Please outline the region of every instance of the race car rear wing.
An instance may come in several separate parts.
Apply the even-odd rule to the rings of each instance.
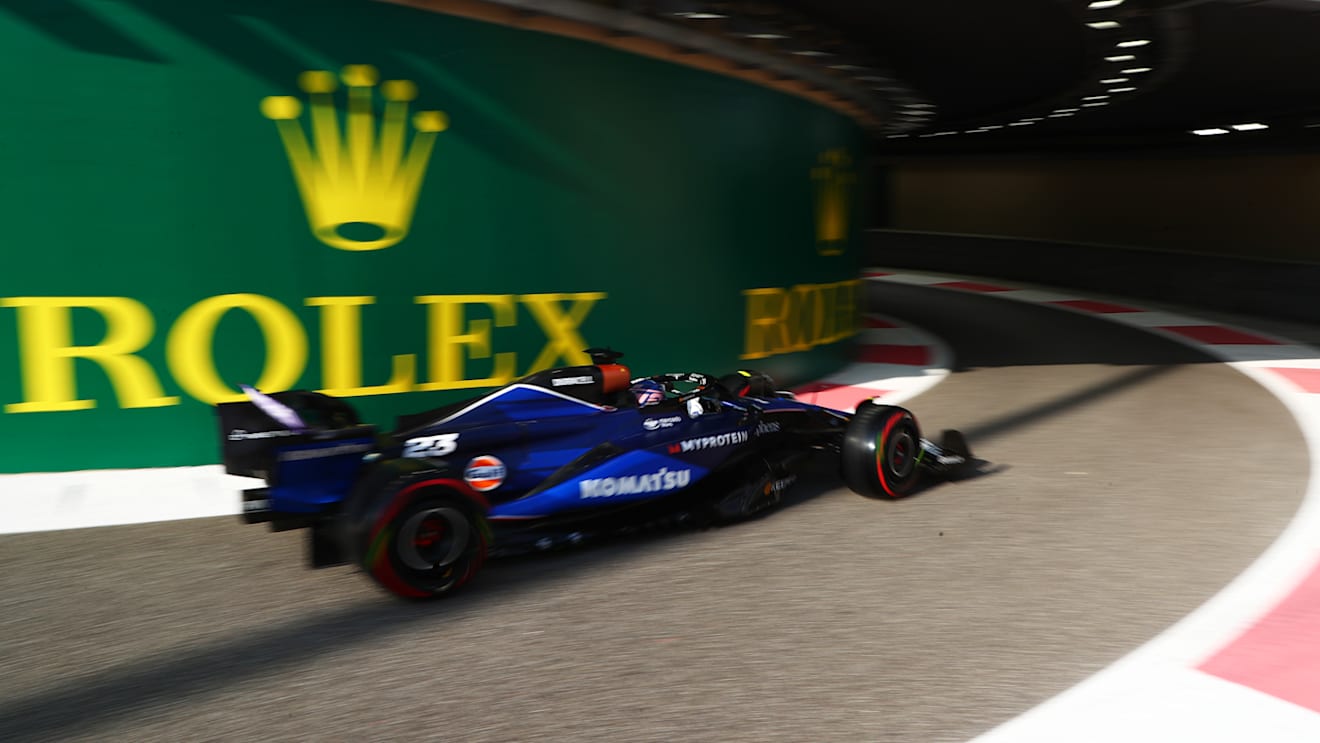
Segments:
[[[361,424],[354,409],[343,401],[323,394],[300,390],[256,396],[249,392],[252,402],[222,403],[216,406],[222,460],[226,473],[269,480],[281,451],[294,447],[303,448],[307,445],[346,440],[375,441],[376,426]],[[287,417],[287,410],[297,414],[291,418]]]

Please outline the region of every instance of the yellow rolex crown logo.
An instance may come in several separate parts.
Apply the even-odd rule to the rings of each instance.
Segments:
[[[844,251],[848,238],[851,203],[850,191],[857,178],[851,169],[852,161],[847,151],[843,149],[831,149],[820,154],[816,166],[811,169],[811,178],[815,185],[815,220],[817,249],[823,255],[838,255]]]
[[[408,143],[409,104],[418,95],[415,84],[406,80],[388,80],[378,86],[384,101],[383,119],[378,125],[374,98],[379,74],[371,65],[347,65],[339,77],[328,71],[318,70],[301,73],[298,83],[310,100],[310,141],[299,120],[304,106],[292,96],[268,96],[261,101],[261,114],[276,122],[312,231],[318,240],[334,248],[357,251],[378,250],[397,244],[407,235],[436,136],[448,126],[447,116],[441,111],[420,111],[411,116],[413,135]],[[347,111],[343,127],[332,96],[341,81],[347,89]]]

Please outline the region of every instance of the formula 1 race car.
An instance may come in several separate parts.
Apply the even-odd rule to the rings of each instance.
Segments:
[[[694,372],[633,379],[611,349],[588,349],[593,364],[541,371],[471,399],[399,418],[392,434],[361,423],[353,408],[341,400],[307,390],[267,394],[245,387],[250,401],[217,405],[225,471],[266,480],[266,486],[242,491],[242,520],[281,530],[307,528],[312,566],[355,563],[386,589],[409,599],[448,595],[469,581],[489,556],[540,550],[666,521],[713,525],[738,521],[778,505],[805,458],[820,454],[837,455],[844,483],[868,497],[897,498],[911,492],[923,473],[951,477],[970,462],[970,451],[958,431],[946,431],[940,446],[921,438],[916,420],[908,410],[867,401],[853,414],[799,402],[763,374],[745,370],[717,378]]]

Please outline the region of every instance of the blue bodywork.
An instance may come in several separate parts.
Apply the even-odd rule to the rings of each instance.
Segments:
[[[757,445],[762,437],[777,436],[798,414],[825,409],[781,397],[761,399],[698,400],[696,405],[661,405],[643,408],[601,405],[534,384],[512,384],[471,402],[424,425],[383,438],[371,430],[355,436],[351,428],[326,441],[300,441],[274,447],[275,468],[268,478],[269,510],[286,514],[316,515],[337,507],[349,494],[367,466],[383,458],[409,458],[470,485],[490,504],[486,516],[493,521],[538,519],[659,499],[697,486],[732,457]],[[841,426],[848,415],[836,413]]]

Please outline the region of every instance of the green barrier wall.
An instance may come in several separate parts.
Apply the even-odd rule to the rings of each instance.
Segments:
[[[0,3],[0,59],[8,73],[0,122],[0,431],[3,472],[186,465],[218,461],[210,403],[233,398],[240,382],[271,390],[304,386],[346,396],[375,422],[466,396],[542,367],[582,361],[586,345],[613,345],[638,374],[693,368],[721,373],[743,365],[764,369],[792,383],[823,374],[842,364],[854,326],[860,132],[850,121],[802,100],[725,78],[580,42],[383,4],[356,2],[19,2]]]

